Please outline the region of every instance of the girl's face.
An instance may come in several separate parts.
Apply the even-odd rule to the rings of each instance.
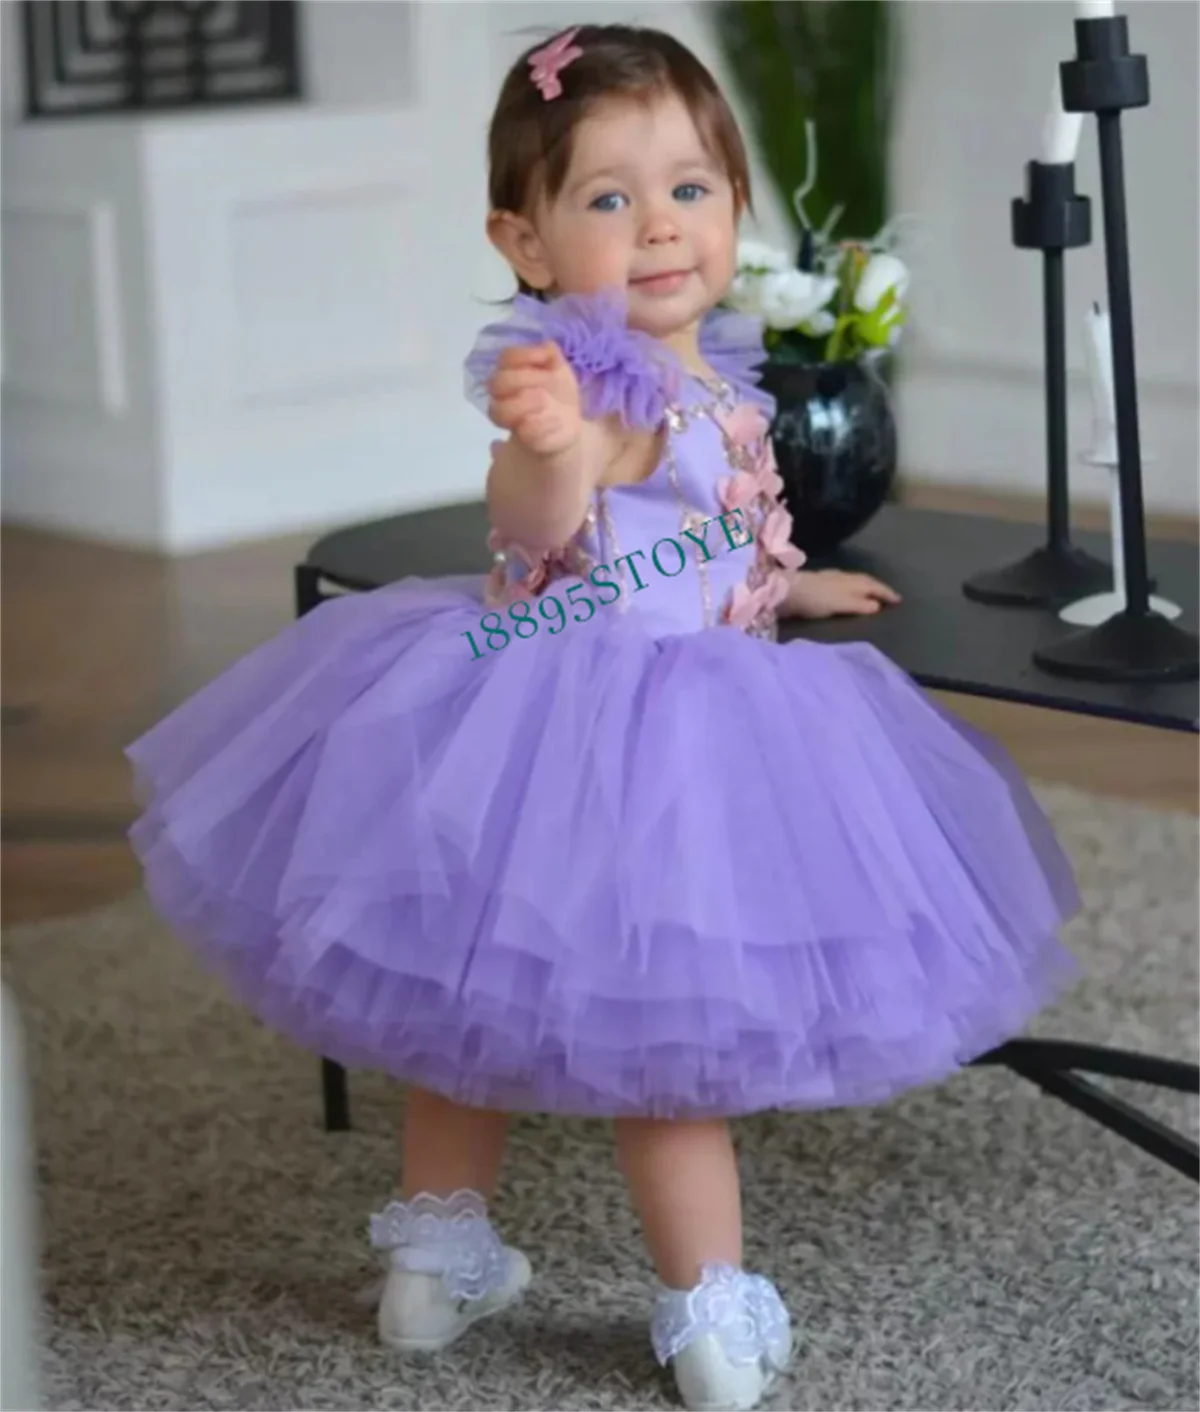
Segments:
[[[493,225],[493,237],[528,285],[556,293],[587,293],[616,285],[627,291],[630,325],[680,345],[683,353],[694,351],[694,332],[699,319],[725,295],[735,274],[737,212],[731,182],[706,150],[684,103],[673,94],[644,103],[616,100],[600,104],[575,131],[570,166],[562,190],[552,202],[541,201],[529,217]]]

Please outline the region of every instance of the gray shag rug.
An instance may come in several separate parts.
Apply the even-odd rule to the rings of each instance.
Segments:
[[[353,1075],[351,1133],[321,1130],[316,1060],[275,1038],[232,1004],[136,896],[92,915],[13,929],[4,942],[4,973],[26,1028],[36,1129],[44,1292],[43,1406],[67,1409],[624,1409],[673,1407],[673,1386],[653,1361],[646,1332],[653,1282],[612,1158],[610,1130],[601,1122],[528,1119],[517,1123],[496,1214],[507,1237],[530,1253],[537,1276],[525,1303],[436,1358],[407,1362],[379,1348],[364,1291],[378,1275],[366,1245],[366,1217],[392,1193],[400,1092],[378,1075]],[[771,1405],[796,1409],[1180,1409],[1197,1407],[1197,1189],[1191,1182],[1004,1070],[980,1067],[876,1109],[752,1117],[737,1124],[745,1183],[747,1264],[773,1276],[792,1310],[800,1342],[794,1369]],[[1088,976],[1035,1030],[1197,1058],[1197,822],[1049,787],[1038,789],[1077,865],[1087,907],[1068,934]],[[1195,1135],[1196,1100],[1161,1093],[1148,1099],[1157,1113]]]

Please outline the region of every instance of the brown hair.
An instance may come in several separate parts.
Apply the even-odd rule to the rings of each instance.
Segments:
[[[621,96],[640,101],[673,93],[686,105],[704,145],[731,182],[737,211],[751,208],[749,169],[745,146],[734,115],[709,70],[679,41],[660,30],[614,24],[579,26],[570,43],[583,53],[560,71],[561,95],[547,101],[532,80],[529,58],[548,41],[542,39],[523,53],[506,75],[488,131],[489,201],[492,209],[524,213],[539,194],[552,201],[561,191],[569,167],[574,130],[598,101]]]

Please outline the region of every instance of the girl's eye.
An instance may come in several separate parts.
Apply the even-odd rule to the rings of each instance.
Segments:
[[[626,199],[618,193],[610,192],[596,197],[589,204],[589,208],[606,212],[614,211],[620,208],[616,205]]]
[[[707,188],[697,182],[688,182],[676,187],[673,194],[677,200],[688,202],[694,202],[707,193]]]

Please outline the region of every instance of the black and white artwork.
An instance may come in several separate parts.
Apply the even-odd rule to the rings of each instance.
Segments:
[[[89,0],[21,0],[21,17],[27,117],[39,118],[295,99],[301,92],[296,0]]]

